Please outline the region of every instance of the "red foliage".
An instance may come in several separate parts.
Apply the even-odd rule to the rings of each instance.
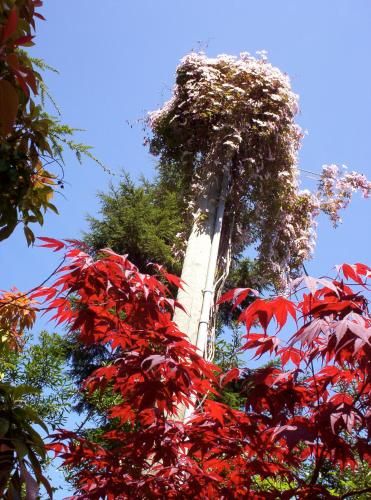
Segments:
[[[34,36],[31,35],[31,29],[35,29],[35,18],[44,19],[42,15],[35,11],[44,4],[41,0],[23,0],[17,3],[12,9],[7,12],[5,7],[5,24],[0,27],[0,61],[6,69],[11,80],[13,80],[25,95],[28,97],[31,91],[37,95],[37,89],[35,73],[32,67],[26,66],[19,57],[16,48],[22,46],[30,46],[34,45],[33,40]]]
[[[371,463],[371,415],[370,406],[371,372],[371,331],[366,298],[339,279],[332,281],[326,280],[308,281],[311,291],[297,303],[283,297],[256,300],[240,315],[247,327],[245,349],[255,349],[256,356],[269,351],[281,360],[281,367],[271,366],[253,370],[237,370],[221,375],[220,386],[239,378],[246,398],[245,409],[238,411],[210,399],[203,400],[205,394],[217,393],[217,368],[201,358],[171,320],[175,302],[170,299],[166,285],[153,276],[141,273],[127,258],[105,249],[103,257],[95,261],[75,244],[43,239],[47,246],[57,250],[65,248],[69,262],[59,273],[54,286],[36,291],[55,312],[57,321],[66,323],[71,331],[78,331],[80,341],[88,345],[103,344],[112,350],[114,362],[96,370],[85,382],[86,391],[103,391],[108,388],[121,397],[119,402],[109,409],[109,419],[116,419],[117,425],[104,435],[103,444],[93,443],[74,433],[61,431],[54,435],[51,447],[69,468],[77,467],[78,498],[94,499],[195,498],[203,499],[278,498],[274,488],[259,488],[258,479],[283,477],[295,481],[296,488],[280,494],[280,498],[331,498],[317,480],[325,459],[340,467],[355,466],[357,456]],[[275,317],[278,332],[285,324],[289,315],[303,324],[283,347],[279,348],[277,334],[268,334],[270,322]],[[341,267],[342,271],[366,292],[369,267],[358,265]],[[189,420],[181,421],[176,416],[180,404],[191,405],[194,400],[202,401]],[[295,470],[308,458],[313,461],[313,474],[308,480],[295,476]],[[251,326],[260,323],[265,333],[250,333]],[[224,300],[238,301],[241,291],[228,294]],[[71,307],[70,296],[76,305]]]

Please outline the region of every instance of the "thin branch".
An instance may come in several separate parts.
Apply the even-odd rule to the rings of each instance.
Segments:
[[[12,303],[15,302],[20,299],[26,297],[38,289],[43,286],[55,275],[65,262],[67,257],[63,257],[63,258],[59,264],[46,279],[43,280],[40,284],[33,288],[23,294],[19,295],[8,301],[6,303],[0,304],[0,309],[7,306]]]
[[[319,178],[321,178],[321,174],[300,168],[297,169],[302,172],[308,173],[315,176]]]
[[[94,411],[93,407],[92,409],[89,410],[85,418],[80,424],[77,428],[75,432],[78,433],[79,433],[86,424],[91,417]]]

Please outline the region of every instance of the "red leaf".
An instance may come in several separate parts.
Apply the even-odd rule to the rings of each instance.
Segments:
[[[239,321],[244,322],[246,326],[248,333],[255,322],[259,321],[261,325],[264,329],[266,331],[273,314],[271,308],[269,304],[266,300],[260,299],[256,299],[253,303],[248,306],[239,316]]]
[[[35,12],[34,15],[36,17],[42,20],[46,21],[46,18],[42,15],[39,13]]]
[[[14,34],[17,29],[19,17],[18,16],[17,8],[15,7],[10,11],[7,22],[3,29],[2,35],[2,39],[3,43],[5,41]]]
[[[30,93],[29,90],[28,86],[25,80],[22,75],[18,72],[15,75],[16,80],[24,93],[27,97],[28,97]]]
[[[242,301],[246,299],[249,294],[252,294],[259,297],[259,293],[254,289],[248,288],[237,288],[235,289],[229,290],[229,291],[222,295],[218,301],[217,300],[217,304],[219,304],[231,301],[233,302],[233,309],[235,309]]]
[[[363,275],[364,271],[364,267],[362,265],[358,264],[358,270],[356,265],[343,264],[337,267],[339,268],[337,269],[341,270],[344,275],[345,279],[351,279],[360,284],[364,282],[363,281],[362,279],[359,275],[359,271],[361,271]]]
[[[300,364],[301,360],[303,356],[300,350],[297,349],[293,347],[290,347],[282,349],[278,352],[278,354],[281,358],[282,367],[283,367],[290,361],[296,365],[298,367]]]
[[[348,327],[352,332],[366,343],[371,346],[370,342],[371,332],[371,328],[367,328],[356,323],[352,321],[348,321]]]
[[[305,275],[295,279],[291,283],[291,287],[293,290],[297,290],[299,286],[303,285],[307,287],[312,294],[314,294],[318,288],[318,285],[322,285],[323,287],[328,288],[333,291],[338,295],[338,289],[336,285],[332,281],[322,278],[316,278],[309,276]]]
[[[184,286],[184,282],[179,277],[175,275],[164,271],[163,273],[162,273],[165,279],[171,284],[177,287],[177,288],[184,289],[183,284]]]
[[[169,361],[169,359],[164,357],[165,356],[157,355],[151,355],[146,358],[142,361],[141,366],[145,371],[149,371],[153,369],[156,365],[162,364],[168,361]],[[150,365],[146,368],[144,368],[145,363]]]
[[[287,321],[288,314],[290,314],[295,321],[296,319],[296,308],[293,302],[283,297],[278,297],[270,302],[271,306],[274,310],[274,315],[277,321],[278,326],[280,331]]]
[[[164,266],[154,263],[150,262],[148,265],[155,268],[169,283],[183,290],[184,290],[184,286],[183,288],[184,282],[179,277],[173,274],[167,272]]]
[[[55,297],[57,293],[57,289],[52,287],[39,287],[30,295],[30,299],[34,299],[40,297],[45,297],[45,301],[46,300],[50,301],[53,297]]]
[[[44,244],[40,245],[39,246],[53,249],[54,252],[59,251],[64,248],[66,248],[66,244],[62,241],[51,238],[45,237],[38,237],[37,239],[41,240],[41,241],[45,242]]]
[[[37,83],[35,75],[32,71],[27,71],[27,73],[25,77],[24,76],[24,80],[29,87],[30,87],[35,95],[37,95],[38,91],[37,87]]]
[[[27,35],[29,36],[24,36],[19,38],[14,41],[14,45],[19,46],[21,45],[30,46],[34,37],[35,36]]]
[[[18,110],[19,100],[17,91],[11,83],[4,79],[0,79],[0,107],[1,111],[0,120],[0,136],[6,136],[11,132],[16,121]]]
[[[233,368],[226,373],[220,376],[220,385],[223,387],[233,380],[238,379],[240,375],[240,370],[237,368]]]
[[[356,269],[358,274],[368,277],[371,275],[371,268],[368,266],[364,264],[360,263],[355,263],[354,265]]]
[[[303,345],[306,344],[310,345],[313,341],[319,334],[322,331],[327,331],[328,327],[328,323],[324,320],[317,318],[305,325],[291,337],[290,342],[291,347],[294,343],[299,342]]]
[[[209,414],[212,419],[216,419],[222,426],[224,423],[224,415],[226,412],[226,408],[227,408],[224,404],[213,401],[208,400],[206,405],[205,403],[205,409]]]

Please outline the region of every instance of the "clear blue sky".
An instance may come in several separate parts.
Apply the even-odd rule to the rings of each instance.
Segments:
[[[141,173],[152,177],[155,163],[142,144],[143,133],[140,125],[128,126],[162,104],[169,96],[174,79],[175,68],[180,58],[193,49],[204,49],[210,57],[222,53],[237,54],[243,51],[267,50],[270,61],[291,76],[293,88],[300,96],[301,111],[298,121],[310,133],[304,140],[300,161],[302,169],[319,172],[323,163],[340,163],[371,176],[371,142],[370,138],[371,96],[371,2],[367,0],[135,0],[52,0],[46,1],[42,12],[48,21],[39,23],[33,55],[40,57],[60,71],[60,75],[48,74],[44,76],[63,113],[63,120],[70,125],[86,129],[78,138],[94,146],[94,153],[117,174],[124,168],[137,178]],[[78,238],[86,227],[86,213],[96,214],[99,208],[95,192],[106,189],[111,178],[90,160],[79,166],[73,157],[67,153],[65,173],[68,184],[65,189],[66,199],[59,197],[55,200],[61,216],[47,215],[44,228],[35,228],[36,234],[53,237]],[[314,258],[307,267],[312,274],[326,274],[336,263],[362,261],[370,264],[371,233],[369,229],[371,210],[371,202],[357,197],[345,214],[343,225],[335,231],[328,222],[321,220],[318,233],[318,243]],[[0,245],[2,268],[0,288],[6,289],[13,285],[24,290],[42,281],[57,264],[56,256],[43,249],[28,249],[20,231]],[[312,182],[304,177],[302,187],[310,187]]]
[[[153,175],[155,163],[142,144],[143,134],[140,125],[128,126],[162,104],[171,91],[176,66],[180,58],[192,49],[203,48],[211,57],[220,53],[237,54],[242,51],[267,50],[271,61],[291,76],[293,88],[300,96],[301,113],[297,120],[310,134],[304,139],[300,163],[302,168],[318,172],[323,163],[337,162],[371,176],[370,118],[371,114],[371,30],[371,3],[367,0],[313,0],[309,1],[285,0],[140,0],[136,1],[112,0],[45,1],[43,12],[48,21],[39,23],[34,53],[59,70],[61,75],[47,74],[45,78],[63,113],[63,120],[68,124],[86,129],[80,139],[94,146],[94,153],[117,174],[123,167],[136,177],[143,173],[148,176]],[[35,227],[36,234],[54,237],[78,238],[86,227],[86,213],[96,214],[98,209],[97,190],[105,190],[111,178],[90,160],[79,166],[73,156],[66,154],[66,199],[56,197],[61,216],[47,215],[44,228]],[[315,258],[308,266],[313,273],[327,273],[333,265],[343,261],[370,261],[371,236],[368,228],[371,211],[371,202],[358,198],[344,215],[344,224],[334,232],[327,221],[321,221]],[[30,287],[42,280],[53,268],[57,258],[42,249],[28,249],[19,230],[16,235],[0,245],[0,257],[3,264],[1,288],[17,285],[21,290]],[[310,180],[303,178],[303,186],[310,186]]]

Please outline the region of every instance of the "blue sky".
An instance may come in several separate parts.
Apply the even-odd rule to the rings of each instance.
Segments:
[[[236,54],[266,49],[271,62],[290,75],[294,91],[299,94],[301,111],[297,121],[308,131],[300,156],[300,168],[318,172],[324,163],[340,163],[371,176],[370,118],[371,114],[371,30],[371,2],[367,0],[279,0],[139,0],[135,1],[115,0],[51,0],[41,11],[48,20],[38,24],[36,46],[31,52],[58,69],[61,75],[48,74],[44,77],[63,114],[63,122],[87,130],[77,138],[94,146],[94,153],[117,175],[112,178],[90,160],[80,166],[70,154],[66,154],[65,176],[68,183],[64,191],[65,198],[58,196],[55,201],[60,211],[60,216],[48,215],[43,229],[35,227],[35,234],[53,237],[78,238],[87,227],[86,214],[96,214],[99,208],[96,192],[106,190],[110,181],[116,182],[121,169],[125,168],[135,179],[142,173],[151,177],[154,173],[155,161],[143,146],[143,132],[139,121],[148,111],[158,108],[170,96],[176,66],[180,58],[190,51],[202,49],[211,57],[221,53]],[[316,275],[329,273],[333,265],[346,261],[370,263],[371,234],[369,228],[371,202],[357,197],[344,215],[344,224],[334,231],[328,222],[321,218],[318,233],[318,243],[314,257],[307,269]],[[21,232],[17,231],[10,239],[0,245],[2,268],[0,288],[6,289],[13,285],[25,290],[41,282],[57,264],[57,256],[39,248],[28,249]],[[303,177],[303,187],[313,187],[313,180]]]
[[[371,147],[369,118],[371,114],[371,68],[369,63],[371,43],[371,3],[367,0],[315,0],[304,2],[293,0],[178,0],[142,0],[134,2],[115,0],[66,0],[59,2],[55,1],[46,2],[43,12],[48,21],[39,23],[35,47],[32,52],[59,70],[61,75],[47,74],[45,78],[63,113],[63,120],[70,125],[86,129],[78,138],[94,146],[94,153],[117,175],[123,167],[136,178],[142,173],[153,176],[155,161],[142,145],[143,133],[138,120],[161,105],[171,91],[176,66],[180,58],[191,50],[203,49],[211,56],[221,53],[237,54],[242,51],[267,50],[271,61],[291,76],[293,88],[300,96],[301,111],[297,121],[310,133],[304,140],[299,165],[304,169],[318,172],[323,163],[337,162],[371,176]],[[91,161],[85,161],[81,167],[70,154],[66,154],[66,178],[65,199],[58,195],[56,200],[61,216],[47,215],[44,228],[35,228],[36,234],[54,237],[78,238],[86,227],[86,213],[96,214],[99,208],[96,191],[106,189],[112,178]],[[371,210],[371,203],[358,197],[344,215],[344,224],[334,232],[327,221],[321,220],[316,253],[308,268],[314,273],[328,273],[334,264],[344,261],[369,261],[370,233],[367,229]],[[41,281],[55,266],[56,256],[41,249],[27,249],[20,230],[0,247],[0,257],[3,264],[1,288],[6,289],[13,285],[26,289]],[[303,178],[303,187],[311,186],[311,179]]]

